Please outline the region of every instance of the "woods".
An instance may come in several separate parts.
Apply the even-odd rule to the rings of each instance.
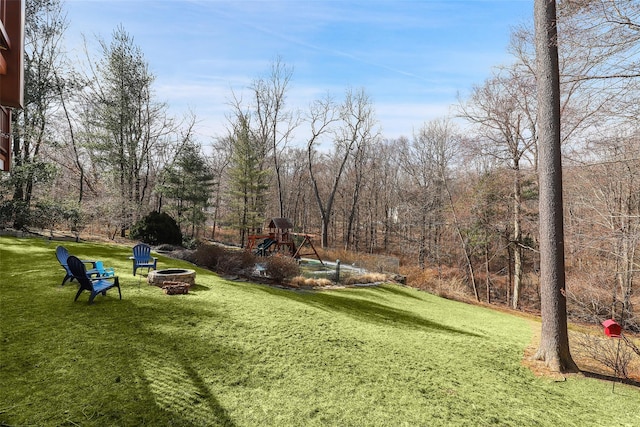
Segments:
[[[543,142],[549,118],[540,111],[542,75],[537,61],[533,25],[515,28],[509,50],[513,63],[497,66],[492,76],[471,89],[469,97],[460,99],[451,116],[419,123],[402,138],[386,138],[376,119],[376,104],[363,86],[309,100],[305,109],[294,108],[287,96],[295,80],[295,66],[278,57],[242,93],[229,90],[227,133],[211,141],[199,140],[194,130],[197,116],[172,117],[155,91],[155,77],[133,35],[122,27],[115,28],[109,39],[87,43],[84,63],[73,63],[64,48],[65,13],[60,1],[27,0],[26,86],[25,109],[14,113],[14,163],[11,175],[3,174],[0,195],[0,226],[18,228],[59,228],[125,238],[133,223],[154,210],[171,214],[191,240],[214,239],[244,245],[248,230],[263,227],[265,218],[289,217],[298,232],[319,234],[322,247],[396,256],[403,267],[435,272],[436,280],[444,280],[444,270],[455,271],[466,295],[475,300],[507,305],[516,309],[543,310],[545,274],[552,274],[541,260],[549,230],[541,227],[557,197],[544,192],[543,163],[548,160]],[[566,274],[566,288],[561,285],[571,317],[597,323],[617,308],[628,329],[639,330],[636,250],[640,239],[640,145],[637,101],[640,96],[638,63],[640,8],[635,2],[563,1],[557,4],[559,142],[563,166],[564,265],[555,265]]]

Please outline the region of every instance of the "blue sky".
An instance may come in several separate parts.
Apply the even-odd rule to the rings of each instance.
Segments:
[[[422,0],[402,1],[380,0],[357,1],[295,0],[278,1],[158,0],[66,0],[65,7],[70,24],[66,34],[69,51],[79,53],[81,34],[91,42],[97,35],[108,40],[116,27],[122,24],[142,50],[156,78],[156,96],[169,104],[173,114],[179,115],[191,108],[199,119],[198,133],[200,141],[206,145],[217,135],[223,135],[232,90],[240,95],[255,78],[267,75],[272,62],[277,56],[294,69],[288,100],[290,107],[306,109],[312,101],[330,93],[339,98],[347,88],[364,88],[373,101],[383,136],[390,138],[409,136],[425,122],[446,116],[459,93],[463,96],[475,85],[481,84],[490,75],[492,67],[512,62],[506,51],[512,27],[532,19],[533,0]]]

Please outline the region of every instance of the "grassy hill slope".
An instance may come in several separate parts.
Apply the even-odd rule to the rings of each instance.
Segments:
[[[298,292],[225,280],[197,267],[197,285],[188,295],[168,296],[131,273],[130,248],[112,245],[63,243],[73,253],[84,259],[101,259],[109,266],[114,266],[121,279],[123,301],[113,290],[90,306],[86,292],[75,302],[76,283],[59,286],[64,274],[55,257],[56,242],[1,237],[0,242],[0,425],[173,426],[299,426],[330,425],[351,426],[416,425],[640,426],[640,390],[617,384],[613,393],[610,383],[576,376],[561,382],[536,377],[521,364],[523,350],[531,340],[531,328],[525,320],[503,313],[450,301],[396,285],[320,292]],[[159,267],[193,267],[186,263],[160,256]]]

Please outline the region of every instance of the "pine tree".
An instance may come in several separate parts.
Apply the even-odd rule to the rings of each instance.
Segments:
[[[260,155],[261,151],[255,139],[251,137],[248,118],[244,115],[239,115],[237,122],[234,127],[231,139],[233,145],[229,173],[229,190],[228,195],[232,213],[231,223],[239,231],[241,243],[244,247],[247,230],[261,227],[264,221],[264,212],[266,208],[266,191],[269,171],[262,169],[261,165],[263,160]]]
[[[120,211],[117,219],[120,225],[120,233],[123,238],[127,228],[145,212],[152,186],[155,152],[168,128],[165,105],[154,100],[152,87],[155,77],[150,71],[142,50],[134,42],[133,37],[121,26],[114,31],[111,43],[101,42],[103,58],[98,64],[87,99],[87,113],[85,117],[85,126],[92,139],[89,147],[92,151],[94,162],[102,167],[104,171],[112,174],[120,205]]]
[[[187,224],[191,229],[191,237],[195,235],[196,228],[204,223],[206,219],[205,211],[208,206],[209,199],[214,182],[214,176],[201,151],[200,145],[191,142],[186,143],[173,166],[165,171],[164,184],[157,189],[175,204],[169,206],[167,210],[173,210],[180,226]]]

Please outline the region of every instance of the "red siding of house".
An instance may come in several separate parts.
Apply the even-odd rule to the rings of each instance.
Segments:
[[[24,40],[24,0],[0,0],[0,170],[8,171],[10,167],[11,139],[10,138],[11,108],[22,108],[23,104],[24,82],[23,70]]]

